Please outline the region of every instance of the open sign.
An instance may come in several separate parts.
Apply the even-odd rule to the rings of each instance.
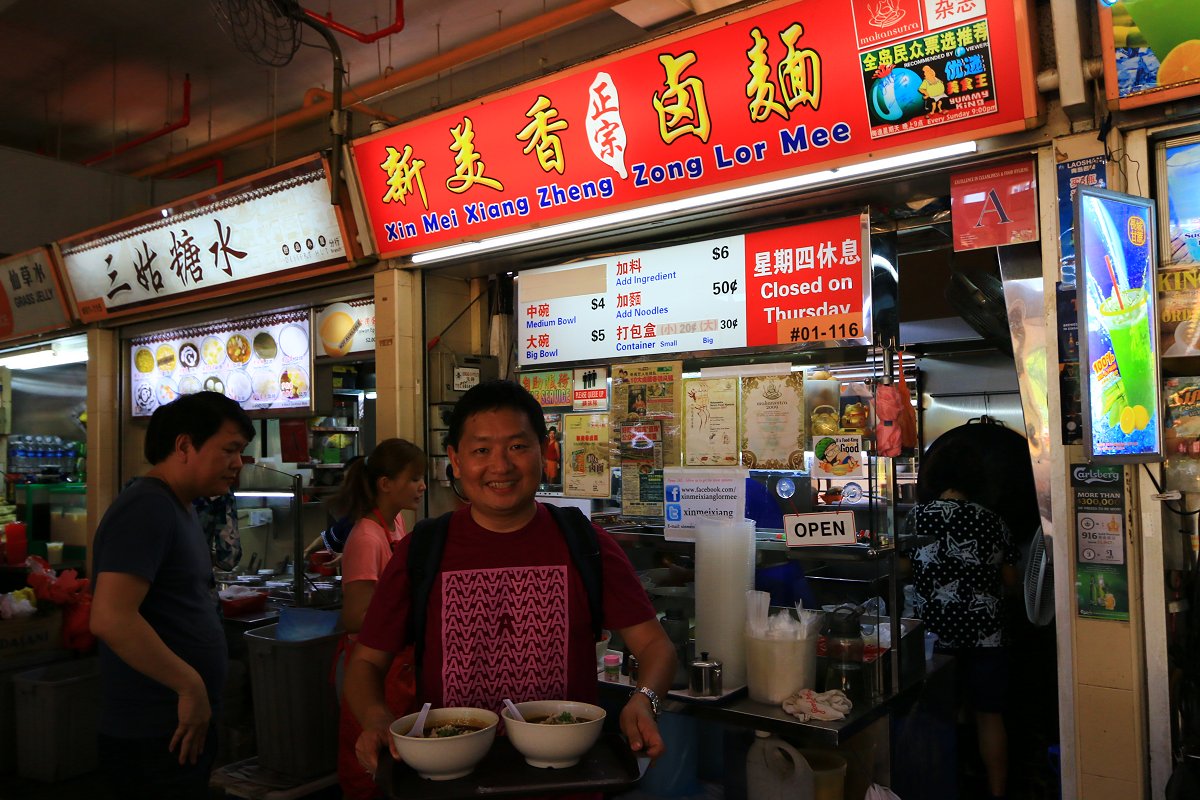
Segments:
[[[853,510],[791,515],[784,515],[783,522],[788,547],[828,546],[835,545],[851,545],[857,543],[857,532]]]

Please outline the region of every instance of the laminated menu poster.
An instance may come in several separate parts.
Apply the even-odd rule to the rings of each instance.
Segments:
[[[681,444],[681,410],[680,393],[682,363],[677,361],[667,362],[649,362],[615,365],[612,370],[612,389],[613,397],[610,416],[613,424],[619,426],[654,420],[661,424],[663,458],[666,464],[676,465],[680,464]]]
[[[664,512],[662,424],[655,420],[648,420],[640,424],[619,426],[619,448],[621,468],[622,514],[628,516],[643,516],[662,517]]]
[[[784,374],[741,378],[741,462],[743,467],[750,469],[805,469],[805,438],[806,431],[803,375],[797,371]]]
[[[311,409],[311,354],[309,314],[307,310],[236,320],[211,326],[166,332],[131,340],[131,387],[132,417],[150,416],[158,406],[171,402],[179,395],[207,391],[221,392],[249,411]]]
[[[737,438],[737,400],[738,380],[734,377],[703,379],[690,379],[683,382],[685,427],[684,432],[684,466],[736,466],[739,462]]]
[[[563,421],[564,428],[563,445],[563,495],[573,497],[608,498],[611,494],[608,414],[564,414]]]

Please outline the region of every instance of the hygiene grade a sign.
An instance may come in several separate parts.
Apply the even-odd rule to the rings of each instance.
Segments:
[[[869,264],[871,260],[866,215],[857,214],[788,227],[522,272],[517,280],[519,364],[525,366],[580,360],[781,345],[797,348],[820,343],[868,344],[871,340]]]

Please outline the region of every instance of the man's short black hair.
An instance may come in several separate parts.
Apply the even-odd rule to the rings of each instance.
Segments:
[[[149,464],[156,465],[166,459],[174,451],[176,438],[182,434],[189,437],[194,447],[199,448],[228,421],[236,424],[247,441],[253,440],[255,433],[252,422],[244,410],[233,400],[220,393],[207,391],[193,394],[182,395],[172,402],[157,408],[152,415],[147,429],[144,446],[144,455]]]
[[[547,432],[543,410],[537,399],[518,383],[506,380],[492,380],[478,384],[467,391],[456,403],[450,417],[446,444],[457,449],[466,420],[480,412],[508,409],[523,413],[527,416],[539,442],[546,442]]]

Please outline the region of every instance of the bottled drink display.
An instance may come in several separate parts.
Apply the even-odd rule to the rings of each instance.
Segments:
[[[49,436],[21,434],[13,434],[8,437],[7,454],[7,473],[27,482],[50,482],[58,480],[75,480],[81,448],[80,442],[63,439],[55,435]]]

